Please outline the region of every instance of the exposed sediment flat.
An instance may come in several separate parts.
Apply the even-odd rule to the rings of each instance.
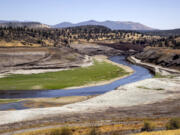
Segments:
[[[20,74],[18,73],[25,74],[38,73],[49,72],[53,72],[75,67],[87,66],[92,65],[92,60],[87,56],[80,54],[71,48],[63,47],[61,48],[0,48],[0,77],[2,77],[7,74]]]
[[[59,115],[72,115],[76,113],[80,114],[87,113],[104,112],[110,108],[116,108],[131,107],[141,105],[152,104],[158,102],[162,102],[164,101],[178,99],[180,96],[180,77],[176,76],[178,77],[168,78],[156,78],[148,79],[141,81],[122,86],[115,90],[99,96],[93,98],[86,101],[76,103],[67,105],[61,107],[57,107],[38,109],[33,109],[17,111],[4,111],[0,112],[0,125],[11,123],[18,122],[33,120],[55,117]]]

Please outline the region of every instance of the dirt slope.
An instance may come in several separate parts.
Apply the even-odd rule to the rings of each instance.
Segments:
[[[85,57],[74,50],[70,48],[64,47],[60,48],[0,48],[0,73],[7,72],[11,70],[26,69],[56,69],[60,68],[77,67],[83,64]]]

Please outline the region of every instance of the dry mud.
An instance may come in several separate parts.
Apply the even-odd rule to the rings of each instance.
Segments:
[[[76,114],[86,114],[88,113],[93,114],[99,112],[103,113],[109,110],[119,110],[125,108],[133,108],[138,106],[151,105],[156,103],[160,103],[170,101],[179,100],[180,96],[180,77],[174,77],[172,78],[156,78],[148,79],[141,81],[122,86],[115,90],[104,94],[93,98],[86,101],[76,103],[67,105],[60,107],[54,107],[48,108],[34,109],[15,111],[4,111],[0,112],[0,125],[8,124],[17,122],[30,121],[40,119],[50,119],[54,117],[67,115],[70,116]],[[135,112],[131,112],[133,115],[133,113],[137,115],[137,113]],[[168,109],[169,108],[165,108],[165,110]],[[88,115],[83,115],[86,116]]]
[[[73,49],[65,47],[61,47],[63,48],[0,48],[0,77],[3,77],[8,74],[32,74],[48,72],[54,72],[64,70],[75,67],[86,66],[92,65],[92,61],[87,55],[83,55],[77,52]]]

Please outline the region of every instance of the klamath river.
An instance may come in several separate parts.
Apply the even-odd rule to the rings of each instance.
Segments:
[[[126,61],[124,56],[116,56],[109,58],[111,61],[125,65],[129,66],[130,67],[134,70],[134,73],[131,75],[127,77],[120,79],[108,84],[104,85],[88,87],[84,88],[80,88],[64,90],[50,90],[34,91],[36,90],[30,91],[6,91],[4,93],[0,94],[0,98],[8,99],[19,98],[38,98],[42,97],[47,98],[56,97],[75,96],[82,96],[97,95],[105,93],[109,91],[114,90],[118,87],[122,85],[128,84],[134,82],[142,80],[149,78],[152,78],[152,74],[146,68],[136,65],[130,63]],[[28,109],[28,107],[25,107],[22,100],[21,102],[8,103],[4,104],[0,104],[0,111],[7,110],[15,109],[17,110]]]
[[[93,86],[89,87],[72,89],[64,90],[48,90],[34,91],[36,90],[30,91],[10,91],[6,91],[1,94],[0,93],[0,98],[5,98],[9,99],[16,98],[46,98],[72,96],[82,96],[97,95],[102,94],[115,89],[120,86],[123,85],[138,81],[143,80],[148,78],[152,78],[152,74],[146,68],[136,65],[130,63],[126,61],[124,56],[116,56],[109,58],[111,61],[125,65],[126,65],[132,68],[135,72],[131,75],[127,77],[120,79],[108,84],[97,86]]]

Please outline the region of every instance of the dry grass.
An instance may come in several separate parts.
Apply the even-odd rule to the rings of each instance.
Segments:
[[[20,47],[13,47],[7,48],[9,47],[5,48],[7,47],[3,48],[0,48],[0,54],[1,52],[6,53],[11,53],[16,52],[20,53],[25,52],[29,53],[30,52],[42,52],[47,53],[51,51],[51,49],[54,49],[52,48],[48,47],[50,48],[46,47],[48,48],[42,47],[35,47],[37,48],[29,47],[22,47],[18,46]],[[59,49],[58,51],[60,51]]]
[[[180,49],[160,49],[160,51],[168,54],[169,53],[171,53],[180,54]]]
[[[95,127],[97,132],[101,134],[113,132],[117,132],[131,130],[136,129],[140,129],[143,125],[143,123],[138,123],[140,124],[135,123],[137,124],[129,124],[127,125],[121,124],[107,125]],[[91,132],[94,127],[90,126],[91,127],[71,127],[70,130],[72,131],[73,135],[87,135]],[[57,130],[61,130],[61,128],[53,128],[49,129],[45,129],[28,132],[26,132],[19,134],[14,134],[17,135],[50,135],[51,131]]]
[[[0,104],[9,103],[13,102],[17,102],[21,100],[15,99],[0,99]]]
[[[176,37],[176,42],[180,42],[180,37],[178,37],[177,39]]]
[[[50,135],[55,131],[61,132],[62,128],[56,128],[52,129],[40,130],[33,131],[31,132],[27,132],[19,134],[14,134],[17,135]],[[71,129],[70,128],[70,130],[71,130]]]
[[[7,42],[3,40],[1,40],[0,43],[0,47],[24,47],[28,46],[33,47],[39,47],[42,45],[40,44],[24,44],[20,41],[14,41],[16,40],[9,42]]]
[[[79,122],[77,123],[73,123],[69,122],[65,124],[63,123],[55,123],[39,124],[35,124],[17,128],[13,129],[4,130],[0,131],[0,134],[6,132],[12,132],[18,130],[35,128],[39,127],[42,129],[40,130],[36,130],[27,132],[26,130],[24,133],[13,134],[16,135],[48,135],[49,132],[55,129],[61,130],[60,129],[62,128],[56,126],[60,126],[69,125],[70,130],[74,131],[73,132],[73,135],[87,135],[92,130],[92,126],[89,127],[88,125],[86,128],[86,124],[89,123],[93,123],[92,122],[91,120],[88,120],[87,123]],[[147,120],[150,121],[154,121],[152,122],[156,123],[156,127],[159,128],[165,127],[166,121],[167,123],[168,118],[148,119],[150,118],[129,118],[125,119],[120,119],[122,120],[117,119],[113,119],[114,122],[124,122],[127,124],[116,124],[104,123],[104,125],[102,126],[97,127],[97,131],[98,131],[101,133],[117,133],[123,131],[129,131],[138,129],[139,131],[143,126],[143,122]],[[76,124],[81,125],[83,126],[71,127],[71,124]],[[52,127],[53,128],[44,128],[49,126],[53,126]],[[54,126],[55,126],[54,129],[53,127]],[[95,120],[94,122],[96,123]],[[135,122],[132,121],[137,121]]]
[[[145,132],[137,134],[135,135],[180,135],[180,130],[167,130],[169,131],[165,131],[151,132]]]

